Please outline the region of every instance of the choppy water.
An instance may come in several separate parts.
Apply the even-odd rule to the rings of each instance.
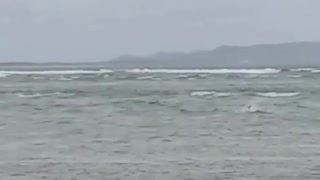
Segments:
[[[267,70],[242,71],[232,70],[194,70],[190,71],[174,70],[131,70],[121,71],[99,70],[70,70],[42,71],[38,69],[34,71],[0,71],[0,173],[1,179],[9,180],[60,179],[98,180],[107,179],[189,179],[211,179],[286,180],[319,179],[320,175],[320,93],[320,75],[316,69],[303,69],[287,71]]]

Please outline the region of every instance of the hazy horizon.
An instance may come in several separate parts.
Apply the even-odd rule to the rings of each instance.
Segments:
[[[1,0],[0,6],[0,62],[85,62],[106,61],[121,55],[129,54],[143,56],[159,52],[190,52],[200,50],[209,50],[224,45],[239,45],[243,46],[256,44],[310,41],[320,41],[320,26],[317,22],[317,18],[320,14],[318,10],[320,1],[308,0],[303,1],[293,0],[271,1],[253,0],[232,1],[228,0],[203,0],[199,1],[191,0],[166,0],[162,1],[148,0],[132,1],[128,0],[120,1],[112,0],[108,1],[100,0],[57,0],[53,1],[45,0]]]
[[[279,45],[292,44],[311,44],[320,43],[320,41],[297,41],[296,42],[292,42],[270,43],[251,44],[245,45],[234,45],[228,44],[209,49],[196,50],[184,51],[157,51],[147,54],[138,55],[136,54],[121,54],[117,56],[113,57],[109,59],[99,60],[87,61],[89,60],[77,61],[1,61],[0,59],[0,64],[25,64],[23,63],[28,64],[32,63],[39,64],[45,63],[43,64],[53,64],[58,63],[56,64],[64,63],[69,64],[67,63],[74,64],[84,64],[109,62],[121,60],[122,58],[126,59],[127,58],[131,59],[132,58],[146,58],[166,56],[177,55],[177,54],[184,55],[190,55],[196,53],[205,53],[212,52],[217,49],[223,47],[245,47],[247,48],[259,46],[273,46],[275,47]]]

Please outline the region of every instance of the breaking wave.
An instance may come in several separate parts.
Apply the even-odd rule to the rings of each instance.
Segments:
[[[272,114],[272,113],[263,108],[256,104],[252,104],[254,105],[250,105],[244,108],[244,112],[251,113],[267,114]]]
[[[310,72],[317,69],[312,68],[298,68],[296,69],[292,69],[289,71],[294,72],[306,72],[304,71]]]
[[[141,80],[153,80],[154,78],[154,76],[142,76],[144,77],[139,77],[136,79]]]
[[[202,78],[205,78],[209,76],[206,74],[199,74],[198,76]]]
[[[47,78],[45,77],[32,77],[32,79],[37,80],[45,80]]]
[[[56,96],[74,96],[75,94],[68,93],[56,92],[54,93],[42,93],[26,94],[21,93],[15,94],[19,97],[26,98],[37,98],[41,97]]]
[[[269,92],[265,93],[256,93],[256,95],[266,97],[274,97],[272,98],[279,97],[291,97],[298,96],[302,93],[298,92],[292,92],[282,93],[272,92]]]
[[[39,71],[0,71],[0,76],[17,75],[65,75],[82,74],[97,74],[110,73],[114,71],[106,69],[102,69],[100,70],[57,70]]]
[[[6,74],[0,73],[0,78],[4,78],[9,76],[9,74]]]
[[[73,78],[61,77],[57,80],[62,81],[70,81],[75,80]]]
[[[210,76],[207,74],[181,74],[175,77],[183,79],[188,78],[206,78]]]
[[[316,73],[320,73],[320,69],[312,68],[299,68],[297,69],[292,69],[289,71],[294,72],[309,72]]]
[[[226,93],[211,91],[197,91],[193,92],[189,95],[197,97],[209,96],[222,97],[228,97],[234,95],[231,93]]]
[[[234,75],[236,76],[232,75],[231,77],[235,77],[246,78],[277,78],[278,76],[279,75],[271,74],[245,74],[243,75]]]
[[[109,73],[108,75],[107,73],[105,76],[104,74],[104,79],[106,79],[110,77]]]
[[[300,75],[289,75],[286,77],[291,78],[300,78],[304,76]]]
[[[315,69],[310,72],[314,73],[320,73],[320,69]]]
[[[130,73],[159,73],[178,74],[197,74],[201,73],[206,74],[270,74],[279,73],[282,71],[279,69],[273,69],[269,68],[267,69],[130,69],[124,70],[125,72]]]

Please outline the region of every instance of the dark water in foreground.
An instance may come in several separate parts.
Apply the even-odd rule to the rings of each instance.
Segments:
[[[67,71],[47,72],[2,72],[0,91],[0,177],[5,180],[66,179],[92,180],[117,179],[189,179],[204,180],[208,179],[255,180],[287,180],[320,179],[320,93],[320,75],[315,71],[303,71],[262,73],[252,72],[248,73],[242,72],[237,73],[179,72],[170,73],[156,72]]]

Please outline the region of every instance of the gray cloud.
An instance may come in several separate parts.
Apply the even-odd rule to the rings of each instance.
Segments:
[[[97,0],[0,0],[0,61],[87,61],[106,60],[121,54],[147,54],[159,51],[188,51],[202,49],[211,49],[217,46],[227,44],[242,45],[258,43],[273,43],[291,41],[320,40],[320,24],[316,22],[320,14],[319,9],[320,1],[314,0],[210,0]]]

